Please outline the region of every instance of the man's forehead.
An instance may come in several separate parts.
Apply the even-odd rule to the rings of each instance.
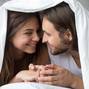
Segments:
[[[49,21],[46,17],[44,17],[42,23],[42,27],[45,28],[50,29],[54,28],[54,27],[53,23]]]
[[[42,25],[42,27],[43,31],[49,34],[54,34],[59,32],[55,29],[55,28],[53,23],[48,20],[47,18],[43,18]]]

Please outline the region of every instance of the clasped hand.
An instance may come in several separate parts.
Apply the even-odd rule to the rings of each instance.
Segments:
[[[38,73],[38,75],[39,76],[35,77],[35,81],[42,83],[50,84],[53,85],[64,86],[68,87],[72,85],[70,84],[72,84],[74,75],[69,71],[68,70],[61,67],[53,64],[45,65],[46,66],[42,65],[36,65],[30,64],[29,66],[29,70],[32,70]]]
[[[23,70],[17,73],[14,77],[10,82],[12,83],[13,82],[37,82],[46,84],[55,85],[59,86],[70,87],[74,89],[83,89],[83,82],[81,78],[73,74],[69,71],[66,69],[61,67],[54,64],[44,65],[35,65],[31,64],[30,63],[29,68],[28,70]]]

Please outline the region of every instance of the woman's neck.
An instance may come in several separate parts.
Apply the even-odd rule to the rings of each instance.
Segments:
[[[25,53],[21,51],[16,48],[14,48],[14,56],[15,60],[21,60],[25,55]]]

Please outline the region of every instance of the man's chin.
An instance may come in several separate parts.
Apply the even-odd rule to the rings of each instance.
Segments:
[[[50,50],[50,52],[52,55],[56,55],[60,53],[59,52],[52,50]]]
[[[64,53],[68,50],[66,49],[64,50],[58,51],[50,50],[50,52],[52,55],[56,55]]]

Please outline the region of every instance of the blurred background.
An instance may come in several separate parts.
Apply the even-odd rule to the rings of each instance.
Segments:
[[[77,0],[80,1],[85,8],[89,10],[89,0]],[[1,5],[5,2],[10,0],[0,0],[0,5]]]

